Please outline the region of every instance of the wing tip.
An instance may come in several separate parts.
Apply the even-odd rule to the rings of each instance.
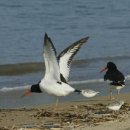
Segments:
[[[45,46],[48,42],[52,43],[51,39],[45,31],[44,40],[44,44]]]
[[[45,31],[44,40],[45,41],[49,38],[47,33]]]
[[[88,36],[79,40],[81,41],[79,42],[83,43],[87,42],[87,40],[91,37]]]

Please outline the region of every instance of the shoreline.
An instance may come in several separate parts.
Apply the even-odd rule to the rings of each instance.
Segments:
[[[22,129],[23,130],[37,130],[45,128],[47,130],[55,128],[58,128],[55,130],[61,130],[74,128],[74,130],[85,130],[87,127],[87,130],[103,130],[105,126],[105,130],[112,130],[117,129],[124,130],[126,129],[124,128],[129,128],[130,130],[130,124],[128,123],[130,120],[130,93],[125,93],[127,94],[120,94],[119,96],[119,100],[123,100],[125,103],[120,110],[116,112],[108,110],[106,107],[106,105],[113,101],[110,101],[108,96],[99,96],[85,100],[81,100],[68,102],[60,103],[56,109],[55,104],[50,104],[41,106],[31,107],[16,108],[10,109],[0,109],[0,128],[2,129],[7,128],[4,130],[8,130],[11,128],[16,130],[20,130],[21,127]],[[121,128],[119,126],[123,126]]]

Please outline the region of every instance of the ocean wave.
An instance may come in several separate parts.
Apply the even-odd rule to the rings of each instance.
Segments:
[[[100,83],[105,81],[102,79],[90,79],[92,80],[88,80],[76,81],[70,81],[69,84],[78,84],[91,83]]]
[[[20,75],[32,73],[41,72],[39,71],[44,71],[45,68],[44,63],[45,62],[30,62],[28,63],[22,63],[10,64],[0,65],[0,76],[5,76]],[[105,57],[99,57],[86,59],[74,60],[73,63],[74,67],[76,65],[81,65],[89,63],[98,62],[108,60],[125,60],[130,59],[130,56],[127,56],[123,55],[125,56],[121,56]]]
[[[128,75],[124,78],[127,80],[130,80],[130,75]]]
[[[104,81],[104,79],[91,79],[87,80],[75,81],[70,81],[69,84],[71,85],[75,85],[73,84],[77,85],[76,84],[78,85],[79,84],[83,84],[87,83],[85,84],[92,83],[103,83]],[[0,90],[0,92],[4,92],[17,91],[28,89],[32,86],[30,85],[25,85],[27,86],[23,86],[11,87],[2,87]],[[128,75],[124,78],[127,80],[130,80],[130,75]]]
[[[5,92],[18,91],[28,89],[30,88],[30,85],[26,85],[26,86],[12,87],[2,87],[0,90],[0,92]]]
[[[19,75],[31,73],[38,72],[42,70],[44,70],[44,64],[40,62],[36,62],[38,63],[24,63],[10,64],[0,65],[0,75],[2,76],[6,76]]]
[[[2,87],[0,90],[0,92],[5,92],[18,91],[29,89],[31,86],[32,85],[25,85],[27,86],[23,86],[11,87]],[[77,81],[71,81],[68,83],[72,85],[73,84],[78,84],[91,83],[98,83],[103,82],[103,79],[91,79],[93,80],[89,80]]]
[[[73,84],[78,84],[91,83],[100,83],[104,82],[104,79],[89,79],[91,80],[87,80],[77,81],[71,81],[68,83]],[[129,82],[130,78],[130,75],[126,75],[128,76],[125,76],[125,80],[128,80]]]
[[[31,85],[27,85],[25,86],[18,86],[14,87],[16,86],[12,87],[2,87],[0,90],[0,92],[5,92],[3,93],[14,91],[19,91],[28,89],[32,86]],[[71,84],[76,84],[79,85],[77,84],[91,83],[95,83],[99,82],[97,83],[103,82],[103,79],[93,79],[91,80],[76,81],[70,81],[69,84],[73,85]]]

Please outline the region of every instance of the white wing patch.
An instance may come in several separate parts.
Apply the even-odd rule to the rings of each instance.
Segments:
[[[58,63],[56,55],[56,51],[53,44],[51,40],[47,35],[48,34],[45,34],[44,41],[44,50],[43,54],[45,62],[45,66],[46,70],[45,77],[50,76],[52,77],[50,78],[58,81],[60,81],[60,72]]]
[[[68,81],[69,74],[70,70],[71,63],[73,59],[74,56],[85,42],[88,42],[86,41],[90,38],[88,37],[84,37],[86,38],[81,39],[78,41],[74,43],[65,49],[59,54],[58,58],[60,69],[60,73],[62,74],[66,81]]]

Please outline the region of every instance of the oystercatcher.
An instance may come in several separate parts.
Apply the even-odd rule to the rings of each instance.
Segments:
[[[121,89],[124,88],[125,84],[125,78],[123,74],[118,70],[116,65],[112,62],[108,62],[106,67],[100,71],[102,72],[106,70],[107,70],[105,75],[104,76],[104,81],[108,80],[112,81],[110,84],[110,97],[112,100],[112,89],[116,89],[117,91],[118,96],[119,94]]]
[[[61,52],[59,56],[57,58],[56,51],[56,50],[50,38],[47,34],[45,34],[44,39],[44,46],[43,53],[45,64],[45,75],[43,79],[37,84],[32,85],[29,90],[26,91],[23,96],[25,96],[29,94],[30,92],[41,93],[44,91],[51,95],[57,96],[56,107],[58,103],[58,97],[62,96],[66,96],[71,93],[73,92],[77,92],[80,93],[81,91],[82,90],[78,90],[72,87],[68,84],[68,80],[70,68],[71,63],[74,56],[83,44],[87,41],[89,37],[86,37],[74,43]]]

